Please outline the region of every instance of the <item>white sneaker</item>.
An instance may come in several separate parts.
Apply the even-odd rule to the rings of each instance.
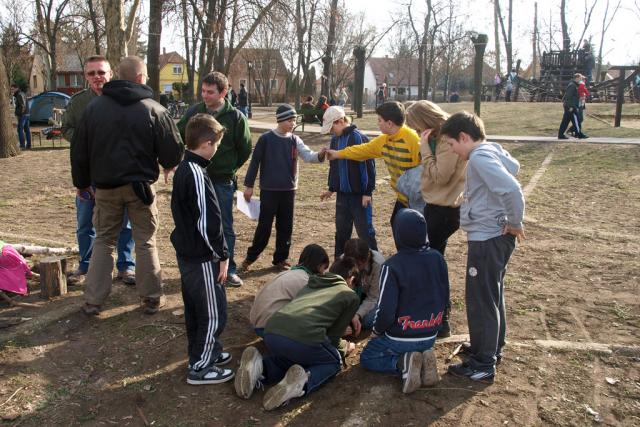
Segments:
[[[440,377],[438,373],[437,365],[437,361],[434,349],[433,348],[422,352],[422,368],[421,372],[422,386],[432,386],[436,384],[440,381]]]
[[[259,382],[263,372],[263,368],[262,357],[259,351],[254,346],[248,346],[243,352],[240,363],[234,382],[235,391],[238,396],[245,399],[249,399]]]
[[[402,373],[402,379],[403,385],[402,392],[406,394],[412,393],[421,386],[421,380],[422,354],[418,352],[414,352],[410,353],[404,353],[402,365],[403,366]]]
[[[288,403],[291,399],[305,395],[304,387],[308,380],[308,374],[301,365],[293,365],[288,370],[283,380],[269,390],[267,392],[264,397],[263,404],[264,409],[268,411],[275,409]]]

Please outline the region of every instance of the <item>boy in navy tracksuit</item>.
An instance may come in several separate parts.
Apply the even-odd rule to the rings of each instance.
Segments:
[[[439,380],[433,347],[437,334],[441,327],[446,304],[449,298],[449,287],[446,263],[439,252],[428,247],[426,219],[419,212],[411,209],[403,209],[395,217],[393,227],[394,239],[398,252],[384,263],[380,275],[380,291],[373,329],[373,336],[361,354],[360,363],[365,369],[402,376],[403,393],[411,393],[422,385],[429,386],[434,384]]]
[[[370,249],[378,251],[372,219],[372,193],[375,188],[375,161],[372,159],[361,162],[343,159],[337,159],[330,162],[328,181],[329,190],[321,194],[321,200],[326,200],[337,191],[335,222],[336,226],[335,245],[335,259],[343,254],[345,243],[351,238],[354,225],[359,238],[367,242]],[[351,125],[347,119],[343,108],[339,106],[332,106],[325,111],[321,130],[322,134],[333,133],[329,149],[336,150],[341,150],[349,146],[362,144],[368,142],[368,138],[357,130],[356,125]]]
[[[284,103],[276,111],[277,128],[262,134],[257,142],[244,181],[245,189],[244,196],[248,202],[253,194],[253,189],[258,172],[260,172],[260,213],[252,244],[248,249],[246,257],[241,266],[241,271],[247,271],[250,265],[254,263],[269,243],[274,217],[276,221],[276,246],[272,264],[281,270],[287,270],[290,266],[288,259],[293,229],[294,200],[298,182],[298,156],[306,162],[315,163],[324,161],[325,150],[316,153],[303,143],[302,139],[292,133],[296,120],[297,114],[294,108]]]
[[[194,385],[222,383],[231,380],[235,373],[230,369],[218,368],[231,360],[231,355],[223,351],[219,337],[225,327],[227,316],[227,306],[224,286],[228,265],[228,253],[221,222],[221,212],[212,183],[206,172],[206,168],[217,149],[225,129],[211,116],[206,114],[197,114],[187,123],[185,140],[187,148],[184,159],[178,167],[173,179],[171,206],[175,227],[171,235],[171,240],[176,252],[181,278],[188,346],[189,366],[187,383]]]

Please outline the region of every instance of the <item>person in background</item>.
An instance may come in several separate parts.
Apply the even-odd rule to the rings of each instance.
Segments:
[[[248,117],[249,113],[248,108],[248,99],[249,95],[245,87],[244,83],[240,83],[240,89],[237,100],[237,107],[240,112],[246,117]]]
[[[14,100],[14,104],[15,108],[14,112],[17,119],[17,130],[20,147],[20,150],[31,149],[30,113],[28,100],[25,93],[20,89],[16,83],[12,83],[11,86],[11,90]]]

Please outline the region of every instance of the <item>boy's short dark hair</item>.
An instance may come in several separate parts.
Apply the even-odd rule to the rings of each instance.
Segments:
[[[227,77],[223,73],[215,71],[208,74],[203,78],[202,83],[209,85],[215,85],[219,92],[226,91],[229,87],[229,83]]]
[[[355,259],[350,257],[342,257],[335,261],[331,266],[329,270],[330,272],[338,275],[344,278],[345,281],[347,281],[351,278],[357,276],[358,272],[357,265]]]
[[[212,116],[208,114],[200,113],[193,116],[187,123],[185,135],[185,143],[188,149],[192,150],[196,149],[204,142],[208,141],[217,142],[222,138],[225,128]]]
[[[451,138],[458,140],[460,132],[463,132],[467,134],[475,141],[484,140],[486,136],[484,124],[481,118],[474,114],[464,111],[453,114],[445,121],[440,130],[440,135],[445,135]]]
[[[404,125],[405,121],[405,110],[404,106],[400,103],[396,101],[388,101],[377,107],[375,111],[377,115],[381,116],[383,120],[392,122],[398,126]]]
[[[371,251],[366,241],[362,239],[354,238],[349,240],[345,243],[344,250],[344,257],[353,257],[357,261],[365,262],[369,261],[371,255]]]
[[[317,244],[309,244],[303,248],[299,258],[298,264],[303,266],[310,270],[314,274],[319,273],[319,268],[322,266],[328,266],[330,261],[327,253],[324,248]]]

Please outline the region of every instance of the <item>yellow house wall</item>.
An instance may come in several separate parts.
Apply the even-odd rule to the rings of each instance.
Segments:
[[[161,93],[165,93],[165,86],[170,85],[174,83],[186,83],[188,80],[186,69],[186,65],[182,64],[182,74],[173,74],[173,66],[180,64],[175,64],[169,63],[164,66],[160,71],[160,78],[159,76],[160,84],[159,86]],[[194,94],[197,89],[197,84],[199,77],[197,71],[194,75],[194,86],[193,88]],[[178,95],[174,90],[174,96]]]

